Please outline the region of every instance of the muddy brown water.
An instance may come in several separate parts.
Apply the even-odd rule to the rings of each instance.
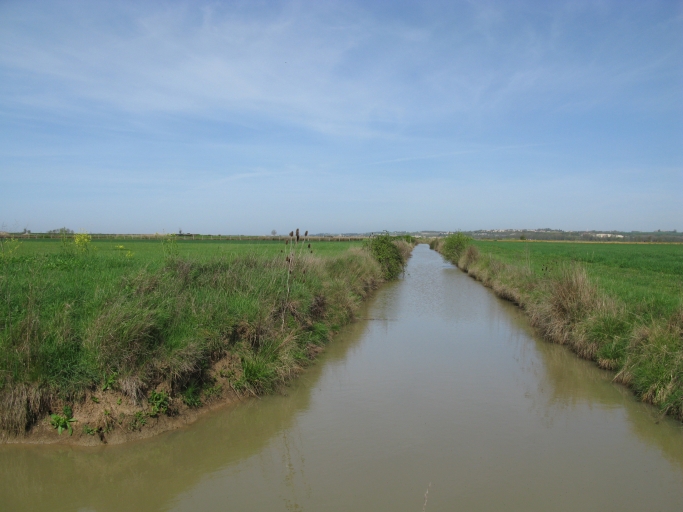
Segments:
[[[528,511],[683,510],[683,431],[679,423],[659,417],[654,409],[636,401],[627,390],[611,382],[611,376],[559,346],[546,343],[535,337],[522,313],[421,245],[415,249],[404,280],[383,287],[360,314],[365,317],[335,339],[321,359],[282,393],[211,412],[189,427],[125,445],[94,447],[0,445],[0,511],[398,511],[513,510]]]

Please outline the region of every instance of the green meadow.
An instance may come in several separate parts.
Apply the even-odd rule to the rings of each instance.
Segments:
[[[542,275],[551,273],[560,266],[570,263],[579,263],[600,289],[611,296],[629,305],[634,313],[643,318],[655,318],[668,317],[683,305],[683,244],[645,244],[538,242],[519,241],[511,242],[473,241],[473,243],[481,252],[497,258],[504,262],[528,267],[535,274]]]

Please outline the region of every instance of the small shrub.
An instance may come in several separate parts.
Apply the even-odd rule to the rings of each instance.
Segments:
[[[479,251],[476,246],[472,245],[468,245],[466,249],[462,253],[458,261],[458,266],[464,270],[466,270],[469,266],[473,264],[479,259],[480,255]]]
[[[178,249],[177,238],[175,234],[168,234],[162,238],[162,248],[165,258],[173,258],[178,256]]]
[[[556,278],[551,281],[551,291],[549,299],[549,305],[556,318],[567,323],[573,323],[586,318],[595,307],[598,294],[597,289],[594,284],[590,281],[584,268],[577,265],[570,265],[561,268]]]
[[[21,242],[14,238],[7,240],[0,238],[0,261],[8,260],[15,255],[21,244]]]
[[[441,247],[441,252],[447,260],[454,262],[457,262],[465,249],[471,244],[472,238],[460,232],[452,234],[444,238]]]
[[[374,258],[378,261],[382,268],[385,279],[390,280],[396,279],[404,269],[405,261],[398,247],[393,242],[392,237],[387,234],[383,234],[371,238],[366,241],[366,246]]]
[[[615,369],[621,366],[624,361],[629,341],[629,336],[632,330],[632,325],[626,320],[623,312],[619,311],[607,311],[594,316],[586,322],[586,333],[589,341],[596,343],[598,347],[597,356],[597,360],[601,367],[611,369]]]

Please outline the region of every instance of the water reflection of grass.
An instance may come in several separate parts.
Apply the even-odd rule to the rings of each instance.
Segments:
[[[655,446],[670,462],[683,470],[683,444],[681,440],[682,429],[680,424],[669,418],[664,417],[653,407],[637,400],[627,388],[613,382],[613,373],[596,367],[589,362],[577,358],[564,347],[539,341],[535,344],[536,353],[542,362],[542,372],[533,396],[546,397],[543,403],[535,403],[534,407],[539,408],[542,415],[547,419],[556,415],[546,415],[544,411],[548,409],[567,409],[571,415],[577,407],[585,406],[589,408],[617,409],[624,412],[629,426],[634,434],[647,445]]]

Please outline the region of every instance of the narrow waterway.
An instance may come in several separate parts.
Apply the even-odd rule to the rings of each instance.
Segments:
[[[96,448],[0,445],[0,510],[15,511],[374,511],[577,511],[672,511],[683,510],[683,431],[679,423],[659,418],[653,409],[634,400],[628,391],[611,383],[611,375],[576,357],[565,349],[536,339],[522,313],[421,245],[415,249],[404,280],[383,287],[360,314],[365,317],[336,338],[319,361],[282,393],[212,412],[187,428],[126,445]]]

